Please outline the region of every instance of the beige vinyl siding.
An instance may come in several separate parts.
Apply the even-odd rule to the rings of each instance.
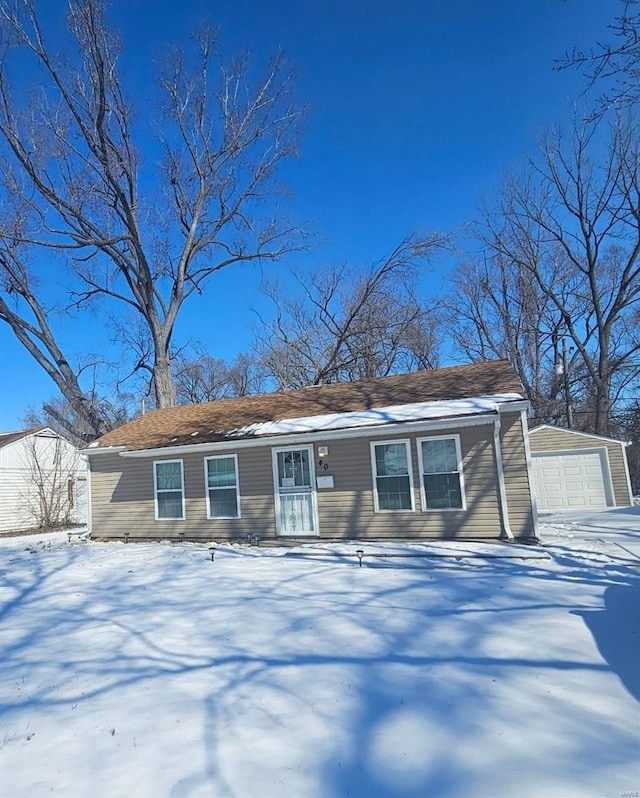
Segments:
[[[394,436],[391,427],[383,434],[313,441],[317,476],[333,476],[334,488],[317,490],[319,538],[347,539],[420,538],[498,538],[501,534],[500,508],[493,443],[492,423],[450,430],[460,435],[466,502],[466,510],[423,511],[421,504],[419,462],[415,440],[430,437],[427,433]],[[153,461],[164,458],[128,458],[113,454],[94,456],[91,461],[92,511],[92,530],[95,537],[121,537],[128,531],[131,538],[177,538],[182,531],[190,539],[241,539],[249,535],[276,537],[272,446],[215,451],[216,455],[237,453],[241,509],[241,519],[207,520],[204,475],[204,458],[212,452],[191,453],[184,456],[186,521],[154,521]],[[370,442],[410,439],[415,511],[375,513]],[[511,529],[516,536],[529,536],[534,533],[525,454],[519,413],[502,417],[503,455]],[[318,449],[321,445],[329,448],[328,456],[319,464]],[[284,447],[285,439],[274,439],[273,449]],[[164,459],[179,458],[177,449]],[[442,436],[449,431],[438,430],[433,435]]]
[[[432,538],[449,537],[495,538],[500,536],[499,504],[492,447],[486,436],[494,434],[492,426],[465,427],[460,431],[467,510],[423,511],[420,494],[420,476],[415,439],[429,437],[424,434],[408,436],[410,440],[415,510],[374,513],[373,480],[371,471],[370,442],[378,440],[393,441],[394,437],[388,432],[384,437],[343,439],[325,443],[329,446],[328,471],[317,472],[334,476],[334,489],[318,490],[319,527],[321,535],[336,538],[384,538],[395,537]]]
[[[530,445],[532,453],[557,451],[562,452],[568,452],[575,449],[594,449],[603,447],[607,449],[615,504],[617,506],[629,506],[631,502],[626,466],[626,454],[624,444],[620,442],[608,440],[597,436],[588,436],[557,428],[543,427],[530,432]]]
[[[179,450],[165,458],[125,458],[115,454],[106,454],[91,459],[91,483],[92,533],[95,538],[122,537],[127,531],[131,538],[177,538],[182,531],[187,538],[206,540],[217,538],[242,538],[248,535],[274,536],[275,532],[275,512],[270,448],[239,452],[238,467],[242,518],[236,519],[207,519],[205,486],[204,455],[192,454],[183,456],[186,519],[178,521],[170,520],[154,520],[153,461],[179,459]]]

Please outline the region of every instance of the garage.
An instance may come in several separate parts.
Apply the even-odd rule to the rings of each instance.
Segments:
[[[533,490],[538,502],[538,509],[550,511],[561,509],[604,508],[613,504],[611,486],[606,484],[607,464],[603,461],[606,456],[606,450],[596,450],[564,454],[546,453],[532,454],[532,476]]]
[[[630,506],[632,498],[626,455],[626,444],[621,441],[546,425],[530,430],[531,468],[531,482],[538,509],[543,512],[577,509],[594,509],[618,506]]]

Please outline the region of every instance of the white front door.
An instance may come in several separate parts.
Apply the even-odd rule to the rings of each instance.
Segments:
[[[316,498],[313,453],[313,447],[300,447],[288,449],[273,449],[277,529],[278,535],[318,535],[316,515]]]

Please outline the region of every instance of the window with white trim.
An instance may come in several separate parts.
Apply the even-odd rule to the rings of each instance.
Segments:
[[[432,437],[418,440],[418,447],[421,477],[421,493],[423,508],[427,510],[446,509],[464,509],[465,505],[460,439],[458,435]]]
[[[371,443],[372,468],[374,479],[374,486],[375,508],[376,512],[395,511],[414,511],[413,492],[413,483],[411,471],[411,460],[408,440],[375,443]]]
[[[207,497],[207,515],[208,519],[227,518],[240,518],[240,503],[237,455],[214,456],[205,458],[205,478]]]
[[[183,464],[182,460],[154,461],[154,482],[155,498],[156,520],[181,520],[185,519],[184,496],[184,485]]]

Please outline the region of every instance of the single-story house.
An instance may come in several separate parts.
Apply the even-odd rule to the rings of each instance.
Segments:
[[[87,520],[87,465],[85,459],[73,444],[49,427],[28,429],[0,434],[0,533],[25,530],[36,527],[66,524],[85,524]]]
[[[526,413],[528,405],[515,373],[505,360],[482,363],[212,402],[152,411],[103,436],[84,450],[90,462],[90,529],[95,538],[216,540],[277,539],[356,539],[431,538],[506,539],[535,537],[534,511],[529,484],[529,457]]]
[[[546,425],[541,425],[530,430],[530,446],[532,458],[532,488],[539,511],[552,511],[565,509],[596,508],[630,506],[633,501],[626,451],[627,443],[598,435]]]

